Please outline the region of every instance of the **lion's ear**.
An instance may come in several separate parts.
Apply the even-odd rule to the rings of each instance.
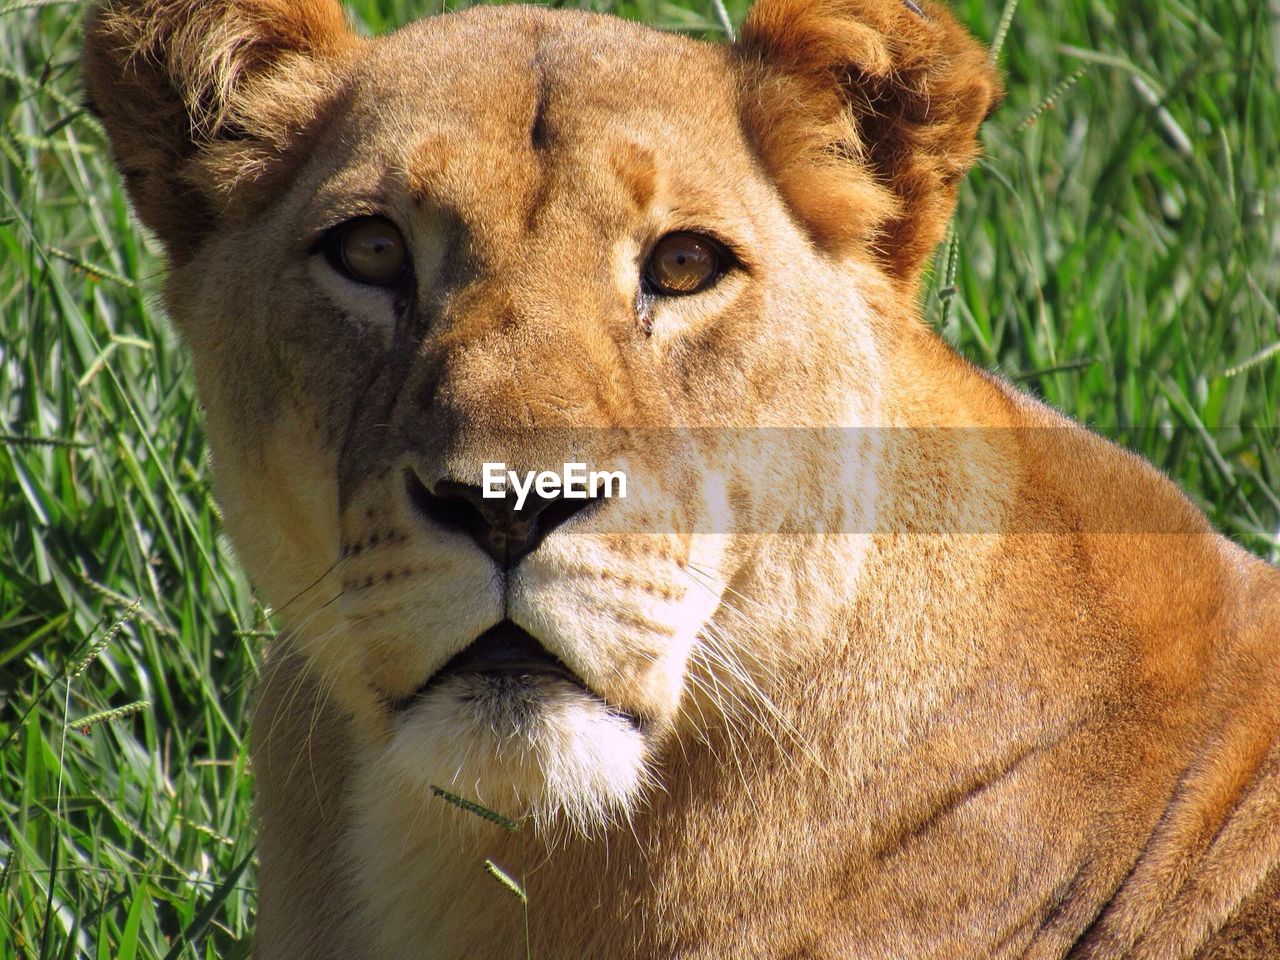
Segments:
[[[139,217],[158,234],[172,257],[181,260],[211,225],[256,184],[263,184],[303,131],[322,111],[327,93],[336,87],[336,70],[359,42],[347,29],[337,0],[106,0],[92,9],[86,28],[85,75],[89,107],[102,119]]]
[[[746,72],[745,122],[765,162],[789,204],[823,247],[844,255],[860,248],[880,259],[892,277],[913,289],[926,258],[943,235],[954,205],[958,183],[977,155],[976,130],[1002,96],[1000,81],[985,49],[939,3],[921,0],[758,0],[749,14],[736,50]]]

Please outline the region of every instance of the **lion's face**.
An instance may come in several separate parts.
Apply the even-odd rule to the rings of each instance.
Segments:
[[[713,47],[601,17],[520,9],[484,9],[426,20],[376,42],[311,38],[306,53],[247,92],[237,110],[278,124],[254,157],[235,138],[185,161],[184,183],[204,179],[211,225],[174,266],[167,297],[195,359],[214,455],[215,483],[236,548],[314,670],[377,747],[379,773],[409,792],[439,785],[511,811],[597,823],[635,800],[663,743],[725,702],[718,692],[798,655],[780,638],[730,615],[734,592],[759,611],[795,607],[786,549],[757,536],[836,514],[847,531],[874,500],[874,452],[854,443],[837,490],[829,482],[830,434],[770,443],[756,428],[868,425],[879,419],[883,340],[916,267],[870,257],[865,239],[899,207],[865,163],[847,174],[849,209],[841,247],[832,236],[830,210],[805,218],[803,195],[835,160],[758,128],[770,97],[802,113],[806,81],[764,77],[755,48]],[[537,501],[542,512],[514,514],[476,498],[486,461],[521,471],[555,469],[574,460],[629,473],[627,499]],[[291,103],[310,117],[305,138],[289,144],[275,115]],[[844,538],[845,575],[857,574],[858,538]],[[148,184],[133,187],[145,214]],[[767,53],[767,23],[755,41]]]

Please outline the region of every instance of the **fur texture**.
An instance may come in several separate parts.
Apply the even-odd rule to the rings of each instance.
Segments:
[[[1002,97],[1002,87],[986,52],[971,40],[942,5],[853,0],[778,0],[754,6],[745,24],[739,50],[749,70],[751,88],[748,119],[781,192],[813,232],[817,241],[845,256],[877,255],[890,275],[913,288],[925,260],[944,233],[954,205],[956,188],[977,155],[976,130]]]
[[[112,132],[112,143],[139,217],[163,239],[171,256],[179,260],[231,201],[251,202],[247,184],[265,180],[273,165],[300,139],[332,84],[330,72],[355,45],[335,0],[243,0],[231,3],[208,3],[203,0],[149,0],[145,2],[110,2],[96,7],[87,24],[85,55],[90,106]]]
[[[1156,470],[957,358],[918,318],[916,278],[942,231],[1000,85],[983,51],[941,6],[894,0],[758,0],[738,45],[717,47],[584,13],[501,7],[431,18],[374,41],[348,34],[333,2],[109,0],[89,19],[86,78],[141,216],[171,252],[166,301],[194,359],[227,527],[245,564],[288,628],[267,661],[253,733],[261,860],[257,955],[264,960],[524,957],[526,915],[481,866],[492,859],[525,885],[532,955],[620,960],[757,958],[1120,958],[1235,960],[1276,956],[1280,849],[1280,576],[1226,541]],[[470,538],[427,517],[415,485],[478,481],[485,459],[523,470],[559,465],[571,454],[628,473],[629,496],[565,523],[505,573]],[[439,668],[504,618],[530,632],[586,685],[542,677],[510,685],[457,675],[415,694]],[[357,283],[326,253],[336,224],[374,214],[395,223],[412,258],[406,280],[386,287]],[[653,244],[680,230],[709,234],[734,253],[718,283],[690,297],[657,297],[641,280]],[[525,824],[514,833],[441,801],[432,786],[488,803]]]

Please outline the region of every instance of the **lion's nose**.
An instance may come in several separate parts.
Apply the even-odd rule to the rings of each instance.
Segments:
[[[547,498],[529,490],[521,507],[517,509],[517,494],[508,490],[504,497],[486,497],[481,487],[450,480],[437,480],[430,488],[411,470],[407,476],[410,499],[420,512],[441,526],[466,533],[504,569],[509,569],[534,550],[551,531],[596,502],[592,497],[573,498],[560,495]]]

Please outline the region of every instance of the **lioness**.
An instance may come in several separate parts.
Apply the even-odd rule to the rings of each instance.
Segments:
[[[87,32],[87,83],[138,212],[168,251],[167,305],[194,357],[220,501],[240,557],[288,629],[267,660],[254,733],[261,867],[259,958],[932,958],[1218,958],[1280,956],[1280,576],[1219,536],[1160,473],[960,359],[920,321],[920,272],[942,233],[1000,84],[985,52],[938,3],[916,0],[758,0],[737,42],[713,46],[589,13],[506,7],[437,16],[373,41],[352,34],[334,0],[109,0],[93,9]],[[487,497],[481,472],[496,459],[519,472],[581,460],[634,470],[628,498]],[[488,859],[524,886],[528,913],[485,872]],[[518,821],[495,824],[441,799],[440,789]]]

